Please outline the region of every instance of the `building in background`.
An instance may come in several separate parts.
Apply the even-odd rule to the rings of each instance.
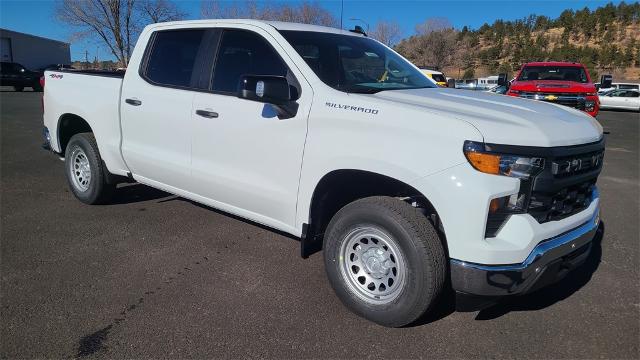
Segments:
[[[53,64],[70,64],[70,44],[55,40],[22,33],[0,28],[0,36],[1,48],[0,57],[2,62],[14,62],[19,63],[28,69],[35,70],[43,68]]]

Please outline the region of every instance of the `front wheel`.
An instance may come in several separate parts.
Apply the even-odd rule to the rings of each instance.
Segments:
[[[406,202],[394,198],[377,196],[358,200],[345,206],[332,218],[326,232],[324,246],[324,261],[329,280],[337,295],[346,306],[358,315],[385,326],[400,327],[414,322],[434,305],[444,286],[446,275],[446,261],[443,246],[433,226],[421,212]]]
[[[86,204],[95,204],[104,203],[108,201],[113,193],[116,185],[105,182],[107,169],[104,166],[100,156],[96,141],[92,133],[81,133],[73,136],[70,140],[66,148],[65,155],[65,171],[68,183],[71,190],[77,199]]]

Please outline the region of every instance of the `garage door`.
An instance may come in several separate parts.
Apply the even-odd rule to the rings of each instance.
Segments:
[[[0,37],[1,48],[0,55],[1,61],[12,62],[11,39],[6,37],[2,37],[1,39]]]

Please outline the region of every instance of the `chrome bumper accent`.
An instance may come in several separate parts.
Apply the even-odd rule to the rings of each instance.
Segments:
[[[582,225],[567,232],[539,243],[522,263],[505,265],[486,265],[467,262],[454,259],[450,259],[452,288],[457,291],[470,294],[486,296],[499,296],[525,293],[551,283],[564,276],[567,272],[583,263],[590,252],[591,242],[595,235],[599,224],[599,209],[597,209],[591,219]]]

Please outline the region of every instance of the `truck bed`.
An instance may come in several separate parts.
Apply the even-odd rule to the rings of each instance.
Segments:
[[[112,173],[117,174],[126,173],[126,167],[120,153],[120,98],[123,79],[125,72],[121,71],[79,70],[63,69],[65,70],[47,70],[44,75],[45,81],[43,101],[44,109],[44,122],[50,132],[56,134],[61,126],[69,126],[79,117],[90,126],[96,138],[99,150],[105,163]],[[52,136],[52,150],[64,156],[61,144],[57,140],[57,136]]]
[[[124,78],[125,71],[98,70],[88,69],[84,70],[78,69],[61,69],[59,70],[51,70],[51,72],[62,73],[70,73],[74,74],[83,75],[102,76],[105,77]]]

